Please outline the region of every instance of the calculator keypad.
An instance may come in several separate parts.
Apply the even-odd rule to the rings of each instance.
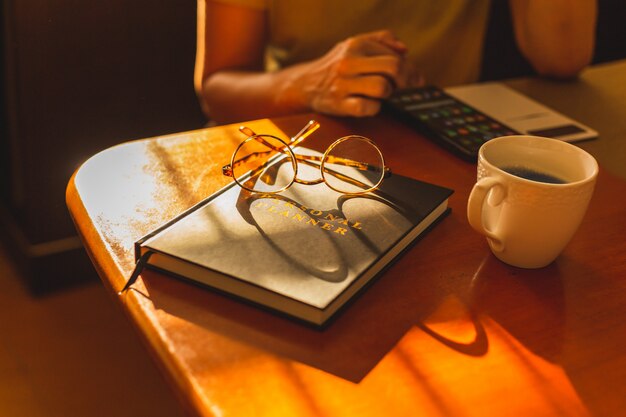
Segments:
[[[462,152],[465,156],[476,157],[478,150],[482,144],[490,139],[501,136],[518,134],[514,130],[471,107],[449,96],[441,90],[435,87],[426,87],[420,89],[401,91],[391,97],[390,102],[395,111],[400,111],[410,118],[422,131],[435,140],[442,140]]]

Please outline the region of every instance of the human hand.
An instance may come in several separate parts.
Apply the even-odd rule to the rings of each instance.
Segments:
[[[316,60],[290,68],[291,76],[285,85],[291,97],[296,96],[306,107],[318,112],[346,116],[370,116],[379,112],[381,105],[381,100],[386,98],[396,89],[418,84],[422,81],[409,66],[405,58],[407,50],[405,44],[400,41],[388,30],[385,30],[358,35],[347,39],[337,44],[327,54]]]

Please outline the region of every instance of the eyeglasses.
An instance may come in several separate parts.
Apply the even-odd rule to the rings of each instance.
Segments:
[[[357,135],[350,135],[338,139],[330,145],[322,155],[304,149],[302,153],[295,153],[293,149],[321,126],[317,121],[312,120],[287,143],[274,135],[258,134],[243,126],[238,129],[248,137],[241,142],[232,155],[231,163],[222,168],[223,175],[232,177],[239,186],[248,191],[272,194],[282,192],[295,183],[307,185],[315,185],[323,182],[332,189],[343,194],[363,194],[377,189],[385,178],[392,173],[386,165],[381,151],[371,139]],[[319,169],[320,177],[312,180],[298,178],[298,162]]]

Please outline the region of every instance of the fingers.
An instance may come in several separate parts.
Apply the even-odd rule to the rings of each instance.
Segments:
[[[343,80],[351,80],[360,77],[365,77],[373,83],[380,87],[384,88],[384,91],[373,95],[375,97],[387,97],[399,84],[405,84],[404,79],[403,65],[396,57],[386,56],[379,56],[375,57],[353,57],[340,61],[337,66],[337,75]],[[371,78],[374,75],[376,79]]]
[[[340,75],[345,76],[356,76],[366,74],[379,74],[387,76],[393,79],[396,79],[400,73],[402,65],[400,58],[388,55],[378,55],[380,56],[368,57],[359,56],[344,58],[338,65],[337,70]]]
[[[341,113],[338,115],[360,117],[374,116],[380,111],[381,103],[382,102],[365,97],[351,96],[352,97],[347,97],[339,103],[339,109]]]
[[[390,30],[381,30],[379,31],[371,32],[355,36],[356,37],[351,38],[355,46],[364,46],[372,48],[372,52],[376,52],[376,47],[383,47],[388,52],[390,51],[402,55],[407,52],[407,46],[401,41],[396,38]]]
[[[398,77],[396,79],[396,88],[401,89],[413,87],[420,87],[425,84],[425,80],[422,74],[416,69],[408,62],[404,62],[404,65],[400,68]]]
[[[349,77],[375,74],[386,78],[393,87],[406,83],[406,74],[404,70],[406,66],[405,58],[406,46],[394,37],[390,31],[385,30],[356,36],[345,41],[342,48],[338,51],[338,57],[336,69],[339,76]]]
[[[346,78],[338,80],[335,87],[340,96],[363,96],[374,99],[380,100],[389,97],[393,91],[393,87],[385,77],[378,75],[367,75],[351,78]]]
[[[375,114],[380,110],[381,100],[389,96],[393,90],[387,79],[378,75],[370,75],[350,78],[337,79],[326,93],[317,97],[312,106],[315,111],[330,114],[345,116],[370,116]]]

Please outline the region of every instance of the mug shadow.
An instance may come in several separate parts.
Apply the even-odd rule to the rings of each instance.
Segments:
[[[551,362],[557,361],[561,354],[564,337],[565,315],[565,305],[562,275],[558,261],[540,269],[525,269],[513,267],[505,264],[489,253],[473,277],[472,290],[468,301],[472,310],[495,321],[525,347],[534,353]]]
[[[618,366],[605,366],[604,363],[618,363],[623,356],[623,348],[626,343],[626,325],[623,319],[626,315],[626,306],[619,300],[624,284],[591,268],[563,253],[555,262],[539,270],[527,270],[508,267],[491,255],[476,274],[476,281],[471,303],[477,313],[488,316],[495,321],[527,350],[561,368],[582,402],[592,415],[615,415],[615,405],[622,403],[626,395],[626,368]],[[615,312],[609,316],[604,313],[607,303]],[[534,365],[527,363],[530,372]]]
[[[508,332],[529,350],[561,368],[582,402],[592,415],[616,415],[615,405],[622,403],[626,395],[626,368],[616,365],[623,356],[623,348],[626,343],[626,325],[623,319],[626,315],[626,305],[619,299],[625,285],[608,274],[603,274],[574,258],[562,254],[554,263],[538,274],[523,270],[508,279],[486,282],[478,299],[481,307]],[[613,312],[609,315],[605,314],[607,305]],[[511,311],[511,302],[519,311]],[[560,277],[569,277],[565,281]]]
[[[626,303],[622,302],[625,286],[623,277],[590,268],[585,264],[569,259],[565,259],[562,267],[578,273],[578,280],[566,283],[567,304],[566,325],[567,342],[559,359],[561,365],[581,399],[591,411],[593,415],[618,415],[622,413],[626,397],[626,369],[624,357],[624,346],[626,346]]]

